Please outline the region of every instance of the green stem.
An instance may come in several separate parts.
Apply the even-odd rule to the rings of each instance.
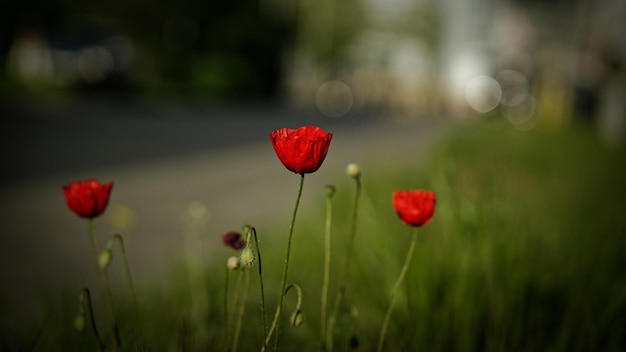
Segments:
[[[95,320],[95,318],[90,292],[89,288],[83,288],[83,294],[86,301],[83,303],[86,307],[89,315],[90,322],[91,328],[92,326],[92,331],[98,341],[99,346],[101,351],[105,351],[105,346],[102,341],[99,334]]]
[[[356,177],[355,180],[356,184],[356,188],[352,211],[350,233],[345,265],[343,273],[343,278],[340,282],[340,285],[333,310],[333,314],[328,329],[328,338],[331,340],[326,342],[326,346],[327,351],[332,351],[332,336],[334,333],[334,329],[338,318],[339,310],[343,300],[350,276],[351,261],[356,233],[356,229],[359,199],[361,192],[361,186],[360,177]]]
[[[274,351],[278,351],[279,344],[280,328],[280,313],[281,313],[284,301],[284,294],[286,286],[289,264],[293,231],[297,212],[299,205],[300,199],[302,194],[304,179],[304,174],[301,174],[299,188],[293,213],[289,230],[287,249],[281,287],[280,293],[280,299],[277,311],[278,317],[276,328],[276,335]]]
[[[101,248],[96,233],[93,219],[88,219],[89,230],[96,268],[102,281],[104,293],[107,309],[109,313],[115,344],[117,347],[121,347],[121,341],[117,323],[113,307],[113,300],[107,271],[99,267],[99,257],[101,252]]]
[[[417,227],[415,227],[413,233],[411,242],[404,264],[402,268],[399,276],[393,288],[391,296],[391,301],[385,316],[381,330],[380,337],[378,342],[377,351],[382,351],[383,349],[384,342],[387,329],[392,310],[396,300],[398,291],[401,284],[408,269],[415,248],[417,236]]]
[[[275,330],[278,319],[278,315],[279,313],[278,308],[275,312],[274,318],[271,325],[269,330],[265,342],[264,340],[264,344],[261,350],[261,352],[265,352],[266,348],[267,344],[268,345],[272,335],[273,335],[274,330]]]
[[[355,178],[356,185],[356,189],[355,196],[353,204],[353,210],[351,220],[350,234],[348,246],[346,261],[344,272],[344,276],[343,285],[346,286],[350,277],[351,258],[353,253],[354,241],[356,233],[356,229],[358,210],[358,202],[360,197],[361,189],[361,185],[360,178]]]
[[[244,268],[245,272],[245,283],[241,301],[237,323],[235,330],[232,347],[232,351],[237,351],[239,338],[240,334],[243,317],[245,311],[246,299],[248,294],[250,283],[250,271]]]
[[[226,323],[228,322],[228,300],[229,282],[229,278],[231,269],[227,267],[226,266],[225,287],[224,291],[223,308],[224,315],[223,318],[223,322]],[[227,345],[228,345],[229,333],[229,328],[228,323],[226,327],[224,330],[224,340]]]
[[[302,299],[302,290],[299,285],[295,284],[291,284],[285,289],[284,296],[286,296],[288,292],[291,288],[295,288],[297,293],[297,299],[295,308],[294,313],[301,311]],[[264,352],[269,341],[272,335],[276,328],[277,322],[279,319],[279,312],[277,308],[274,318],[263,347],[262,346],[261,352]]]
[[[258,259],[259,275],[260,279],[261,301],[261,309],[263,329],[263,340],[265,345],[265,340],[267,336],[267,326],[265,308],[264,288],[263,275],[262,268],[261,253],[257,236],[256,230],[254,227],[250,227],[254,237]]]
[[[239,299],[240,292],[244,274],[242,269],[240,268],[235,289],[230,315],[228,320],[227,329],[227,338],[226,342],[227,344],[226,351],[230,351],[230,333],[233,329],[234,320]]]
[[[140,312],[138,298],[131,273],[130,267],[124,240],[122,235],[117,233],[112,236],[111,242],[117,240],[119,244],[120,253],[122,258],[125,274],[135,309],[135,313],[137,321],[139,334],[143,343],[146,344],[146,337],[145,339],[143,324]],[[106,268],[102,270],[106,271]]]
[[[136,312],[137,317],[139,318],[139,307],[136,290],[133,281],[131,273],[124,241],[122,236],[119,234],[115,234],[112,236],[112,240],[117,240],[119,244],[120,252],[123,260],[123,264],[127,281],[132,297]]]
[[[321,298],[321,344],[323,350],[326,342],[327,305],[330,272],[331,254],[331,235],[332,213],[332,195],[328,194],[327,199],[326,219],[325,226],[325,252],[324,271]]]

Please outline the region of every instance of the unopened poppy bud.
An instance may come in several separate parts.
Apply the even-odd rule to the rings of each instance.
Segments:
[[[253,267],[256,258],[255,254],[252,248],[250,247],[245,247],[242,251],[240,257],[241,265],[249,267]]]
[[[299,309],[297,309],[297,310],[293,312],[291,318],[291,322],[294,327],[299,327],[303,324],[304,320],[303,314],[301,310]]]
[[[227,265],[228,269],[233,270],[237,270],[240,266],[240,258],[235,256],[231,256],[233,257],[229,257],[227,261]]]
[[[328,197],[332,197],[335,193],[336,191],[336,187],[333,185],[326,185],[325,188],[326,193]]]
[[[361,170],[358,164],[354,163],[349,163],[346,170],[348,175],[353,178],[359,178],[361,174]]]
[[[111,250],[107,248],[100,253],[99,260],[99,265],[100,269],[107,269],[110,264],[112,260],[112,252]]]
[[[245,239],[244,239],[240,233],[234,231],[230,231],[222,235],[222,239],[224,244],[229,247],[236,250],[239,250],[245,247],[246,243]]]
[[[80,313],[75,317],[74,322],[74,326],[77,330],[81,332],[84,331],[85,326],[86,324],[86,320],[84,314]]]

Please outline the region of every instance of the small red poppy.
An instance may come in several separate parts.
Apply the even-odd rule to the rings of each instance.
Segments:
[[[435,193],[422,190],[409,191],[402,190],[394,192],[392,202],[395,210],[403,222],[411,226],[421,226],[427,224],[434,214],[436,199]]]
[[[281,128],[270,133],[270,140],[277,155],[280,160],[287,169],[298,174],[311,173],[319,169],[327,154],[333,134],[326,132],[320,128],[315,126],[304,126],[297,129]]]
[[[67,205],[74,213],[80,217],[87,218],[93,218],[102,214],[106,208],[109,201],[111,191],[113,186],[113,182],[102,184],[93,177],[87,180],[70,182],[62,188],[66,199]]]
[[[241,234],[237,232],[232,231],[224,234],[222,236],[223,243],[227,246],[236,250],[239,250],[245,247],[246,243]]]

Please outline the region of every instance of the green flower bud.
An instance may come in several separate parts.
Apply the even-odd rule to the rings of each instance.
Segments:
[[[328,197],[332,197],[335,193],[336,191],[336,187],[333,185],[326,185],[325,188],[326,193]]]
[[[242,265],[247,267],[251,267],[254,265],[256,258],[254,251],[251,247],[245,247],[242,251],[240,255],[241,266]]]
[[[361,174],[361,170],[358,164],[354,163],[349,163],[346,170],[348,175],[353,178],[359,178]]]
[[[105,269],[109,266],[112,260],[112,251],[108,248],[107,248],[100,253],[99,260],[99,265],[100,269],[104,270]]]
[[[298,327],[299,327],[304,323],[304,319],[302,311],[299,309],[298,309],[292,313],[291,320],[292,325],[297,328]]]
[[[228,269],[233,270],[238,270],[241,264],[240,261],[240,258],[235,256],[231,256],[233,257],[229,257],[227,261],[227,265]]]
[[[84,331],[86,323],[86,320],[84,314],[81,313],[77,315],[74,320],[74,326],[77,330],[81,332]]]

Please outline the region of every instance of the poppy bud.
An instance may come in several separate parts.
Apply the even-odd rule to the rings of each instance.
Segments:
[[[228,269],[233,270],[237,270],[240,266],[240,258],[235,256],[231,256],[233,257],[229,257],[227,261],[227,265]]]
[[[247,247],[242,250],[240,257],[240,260],[242,265],[247,267],[251,267],[253,266],[256,259],[255,253],[254,252],[252,248],[248,247]]]
[[[104,270],[105,269],[109,266],[112,260],[112,253],[111,249],[107,248],[100,253],[99,258],[99,265],[100,269]]]
[[[304,320],[303,314],[301,310],[299,309],[297,309],[297,310],[293,312],[291,318],[291,322],[294,327],[299,327],[303,324]]]
[[[358,164],[354,163],[349,163],[346,170],[348,175],[351,177],[356,179],[360,177],[361,173],[361,170]]]
[[[336,187],[333,185],[326,185],[325,188],[326,193],[328,197],[332,197],[335,193],[336,191]]]
[[[84,331],[85,325],[86,325],[86,321],[85,317],[83,313],[80,313],[75,317],[74,322],[74,326],[77,330],[81,332]]]
[[[231,231],[222,235],[222,238],[223,242],[226,246],[236,250],[239,250],[245,247],[246,243],[241,234],[237,232]]]

